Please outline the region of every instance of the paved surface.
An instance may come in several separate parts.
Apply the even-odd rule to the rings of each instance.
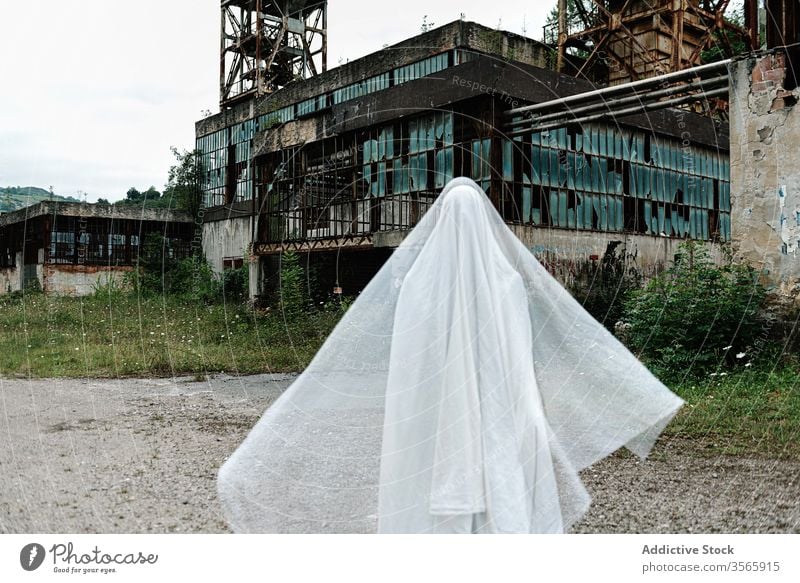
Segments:
[[[294,379],[289,375],[260,375],[245,377],[220,376],[199,383],[190,378],[102,380],[0,380],[0,533],[64,533],[227,532],[216,498],[215,473],[267,407]],[[662,441],[645,463],[625,454],[616,455],[585,471],[582,478],[595,499],[590,511],[575,530],[579,532],[800,532],[800,462],[756,457],[708,457],[691,442]]]

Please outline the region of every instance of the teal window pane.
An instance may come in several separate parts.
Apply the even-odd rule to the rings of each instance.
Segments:
[[[534,144],[531,149],[531,160],[532,164],[531,171],[531,179],[532,183],[538,185],[542,184],[541,171],[541,148],[535,145]]]
[[[491,178],[491,139],[487,138],[482,141],[482,161],[483,171],[482,178]]]
[[[592,196],[586,193],[582,193],[583,199],[583,224],[585,229],[591,229],[593,225],[593,209]]]
[[[585,160],[582,154],[578,153],[573,155],[574,165],[572,171],[575,177],[574,180],[574,188],[580,190],[585,189],[584,182],[584,170]]]
[[[383,197],[386,193],[386,163],[381,161],[378,165],[378,195]]]
[[[445,145],[451,145],[454,143],[453,116],[452,112],[448,112],[444,114],[444,141]]]
[[[532,200],[532,195],[530,187],[522,187],[522,213],[521,220],[523,223],[527,223],[531,220]]]
[[[558,154],[558,150],[549,149],[550,175],[550,186],[561,186],[560,166]]]
[[[590,189],[594,192],[600,192],[600,173],[599,160],[595,157],[591,157],[591,178]]]
[[[601,192],[605,193],[609,193],[610,189],[607,181],[608,175],[608,164],[607,159],[601,157],[598,161],[598,169],[599,187]]]
[[[481,178],[480,144],[480,140],[472,140],[472,153],[471,172],[473,179],[477,180]]]
[[[514,177],[513,156],[514,143],[509,140],[503,140],[503,179],[506,181],[513,181]]]
[[[549,208],[550,224],[556,226],[560,226],[558,219],[558,195],[557,191],[550,191],[549,196]]]
[[[699,213],[701,220],[702,238],[706,240],[709,238],[709,213],[706,211],[699,211]]]
[[[418,130],[418,125],[416,120],[411,120],[408,125],[409,139],[409,153],[415,153],[419,151]]]
[[[567,188],[574,190],[576,187],[575,173],[576,163],[576,156],[573,152],[569,152],[566,154],[567,164],[566,168],[567,180]]]
[[[597,132],[597,142],[598,146],[597,150],[600,156],[607,156],[607,147],[606,128],[602,127],[598,127],[595,131]]]
[[[540,151],[540,176],[541,184],[546,186],[550,185],[549,155],[549,149],[543,148]]]
[[[435,148],[435,116],[430,116],[426,121],[426,150],[431,150]]]
[[[424,190],[428,188],[428,177],[427,158],[427,154],[421,154],[417,156],[418,181],[419,189]]]
[[[454,151],[452,147],[445,149],[445,183],[453,179],[454,175]]]
[[[435,189],[442,188],[445,184],[445,150],[441,149],[435,153],[435,161],[434,184]]]
[[[585,201],[585,194],[576,191],[576,193],[575,225],[577,229],[584,229]]]
[[[652,203],[647,200],[643,202],[643,217],[645,222],[646,228],[646,233],[650,234],[654,233],[651,227],[652,209]]]

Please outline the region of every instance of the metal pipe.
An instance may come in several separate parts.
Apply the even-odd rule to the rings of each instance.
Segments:
[[[661,101],[628,108],[622,110],[591,115],[575,119],[571,119],[539,126],[533,125],[527,128],[515,130],[506,134],[505,137],[513,137],[525,134],[529,132],[539,132],[571,125],[591,122],[600,120],[610,116],[615,118],[621,116],[626,116],[638,113],[657,110],[692,102],[698,100],[698,95],[690,95],[666,101]],[[721,88],[704,93],[703,97],[708,98],[727,95],[729,91],[728,88]]]
[[[723,84],[727,84],[729,79],[727,75],[723,75],[713,78],[697,81],[678,87],[670,87],[648,93],[610,99],[568,110],[532,117],[527,117],[509,122],[505,127],[510,128],[526,124],[537,123],[558,119],[564,117],[588,113],[600,109],[605,109],[620,105],[625,105],[638,102],[642,104],[674,94],[697,90],[705,90]]]
[[[567,32],[567,0],[558,0],[558,22],[557,53],[557,58],[556,71],[560,73],[563,71],[564,66]]]
[[[667,83],[671,83],[696,76],[701,73],[710,72],[727,66],[733,60],[727,59],[721,61],[687,69],[659,76],[623,84],[606,87],[545,102],[513,109],[504,113],[505,116],[509,117],[523,113],[543,110],[548,108],[567,105],[584,101],[600,96],[612,95],[651,86]]]

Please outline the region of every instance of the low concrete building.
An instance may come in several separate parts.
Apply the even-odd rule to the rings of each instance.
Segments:
[[[149,235],[155,233],[165,238],[167,253],[174,257],[183,257],[189,254],[195,226],[194,221],[188,213],[161,209],[143,209],[134,207],[46,201],[0,216],[0,294],[19,291],[29,286],[37,286],[47,293],[70,295],[86,295],[112,280],[122,284],[125,273],[131,272],[137,264],[142,247]]]

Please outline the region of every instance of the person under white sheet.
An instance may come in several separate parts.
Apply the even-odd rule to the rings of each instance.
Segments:
[[[577,472],[624,445],[643,457],[682,403],[562,288],[511,232],[478,185],[467,178],[454,179],[349,310],[305,371],[265,414],[219,473],[219,494],[225,513],[234,531],[247,532],[526,533],[565,532],[587,510],[590,501]]]

